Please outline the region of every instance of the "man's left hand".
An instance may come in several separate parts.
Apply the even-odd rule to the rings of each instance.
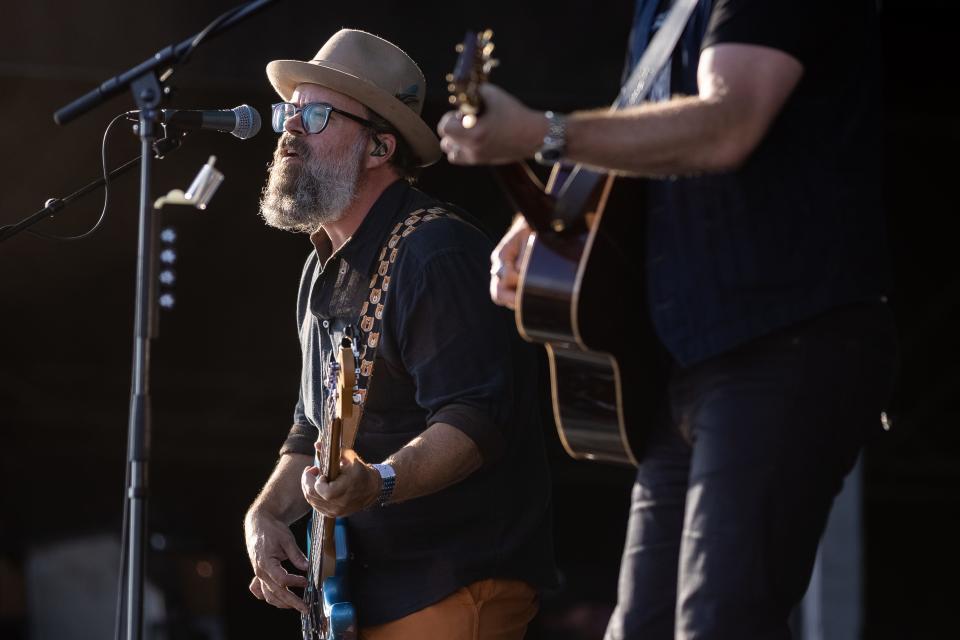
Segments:
[[[456,111],[445,113],[437,127],[440,138],[440,145],[450,163],[466,165],[477,164],[499,164],[519,161],[532,156],[541,145],[548,128],[548,123],[542,112],[535,111],[525,106],[516,98],[497,86],[485,83],[479,89],[485,108],[484,112],[472,128],[464,128],[461,115]]]
[[[336,479],[331,482],[320,471],[319,467],[311,466],[306,468],[301,477],[301,486],[305,498],[312,507],[324,515],[332,517],[341,517],[350,515],[366,508],[374,503],[379,495],[381,479],[377,471],[363,461],[355,451],[348,449],[341,452],[340,473]]]

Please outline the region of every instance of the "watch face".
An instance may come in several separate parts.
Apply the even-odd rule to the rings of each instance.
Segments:
[[[562,147],[554,147],[552,148],[548,148],[541,151],[541,154],[543,158],[552,162],[559,160],[562,154]]]
[[[536,152],[535,159],[538,163],[546,165],[551,165],[559,161],[562,156],[562,150],[559,148],[544,148]]]

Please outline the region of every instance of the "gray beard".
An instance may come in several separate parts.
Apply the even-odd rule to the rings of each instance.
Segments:
[[[269,175],[260,200],[260,214],[268,226],[295,232],[312,233],[324,225],[340,220],[356,197],[360,182],[365,140],[362,138],[340,158],[318,158],[305,143],[294,137],[282,139],[268,168]],[[300,158],[300,162],[282,162],[282,144],[292,148]]]

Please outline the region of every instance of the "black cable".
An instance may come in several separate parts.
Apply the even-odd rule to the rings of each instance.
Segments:
[[[29,229],[25,229],[28,233],[42,238],[65,241],[74,241],[88,238],[100,228],[105,220],[109,201],[109,189],[110,179],[109,172],[107,168],[106,149],[109,134],[113,126],[120,120],[126,117],[127,113],[123,113],[116,116],[106,127],[102,141],[101,151],[102,169],[102,173],[104,181],[104,199],[101,214],[98,220],[91,229],[79,235],[73,236],[59,236]]]
[[[123,627],[125,598],[126,570],[128,564],[127,560],[129,541],[128,531],[129,527],[129,501],[127,497],[127,489],[130,485],[130,465],[126,464],[126,477],[124,485],[124,492],[120,557],[120,564],[118,573],[117,592],[115,616],[115,631],[114,636],[115,640],[121,640],[121,631]]]
[[[244,4],[233,8],[225,12],[216,18],[194,37],[189,46],[177,60],[178,63],[185,63],[193,52],[203,41],[212,32],[226,21],[245,8],[249,3]],[[171,69],[164,74],[164,81],[169,78],[173,70]]]

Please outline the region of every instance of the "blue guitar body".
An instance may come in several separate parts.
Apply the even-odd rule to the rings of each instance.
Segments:
[[[337,519],[334,528],[335,563],[332,575],[322,580],[322,587],[319,594],[311,581],[304,594],[304,600],[310,608],[310,613],[302,616],[303,640],[355,640],[357,636],[356,613],[354,606],[349,600],[348,568],[349,560],[346,525],[344,519]],[[313,557],[311,548],[314,542],[314,536],[308,536],[308,556]]]

